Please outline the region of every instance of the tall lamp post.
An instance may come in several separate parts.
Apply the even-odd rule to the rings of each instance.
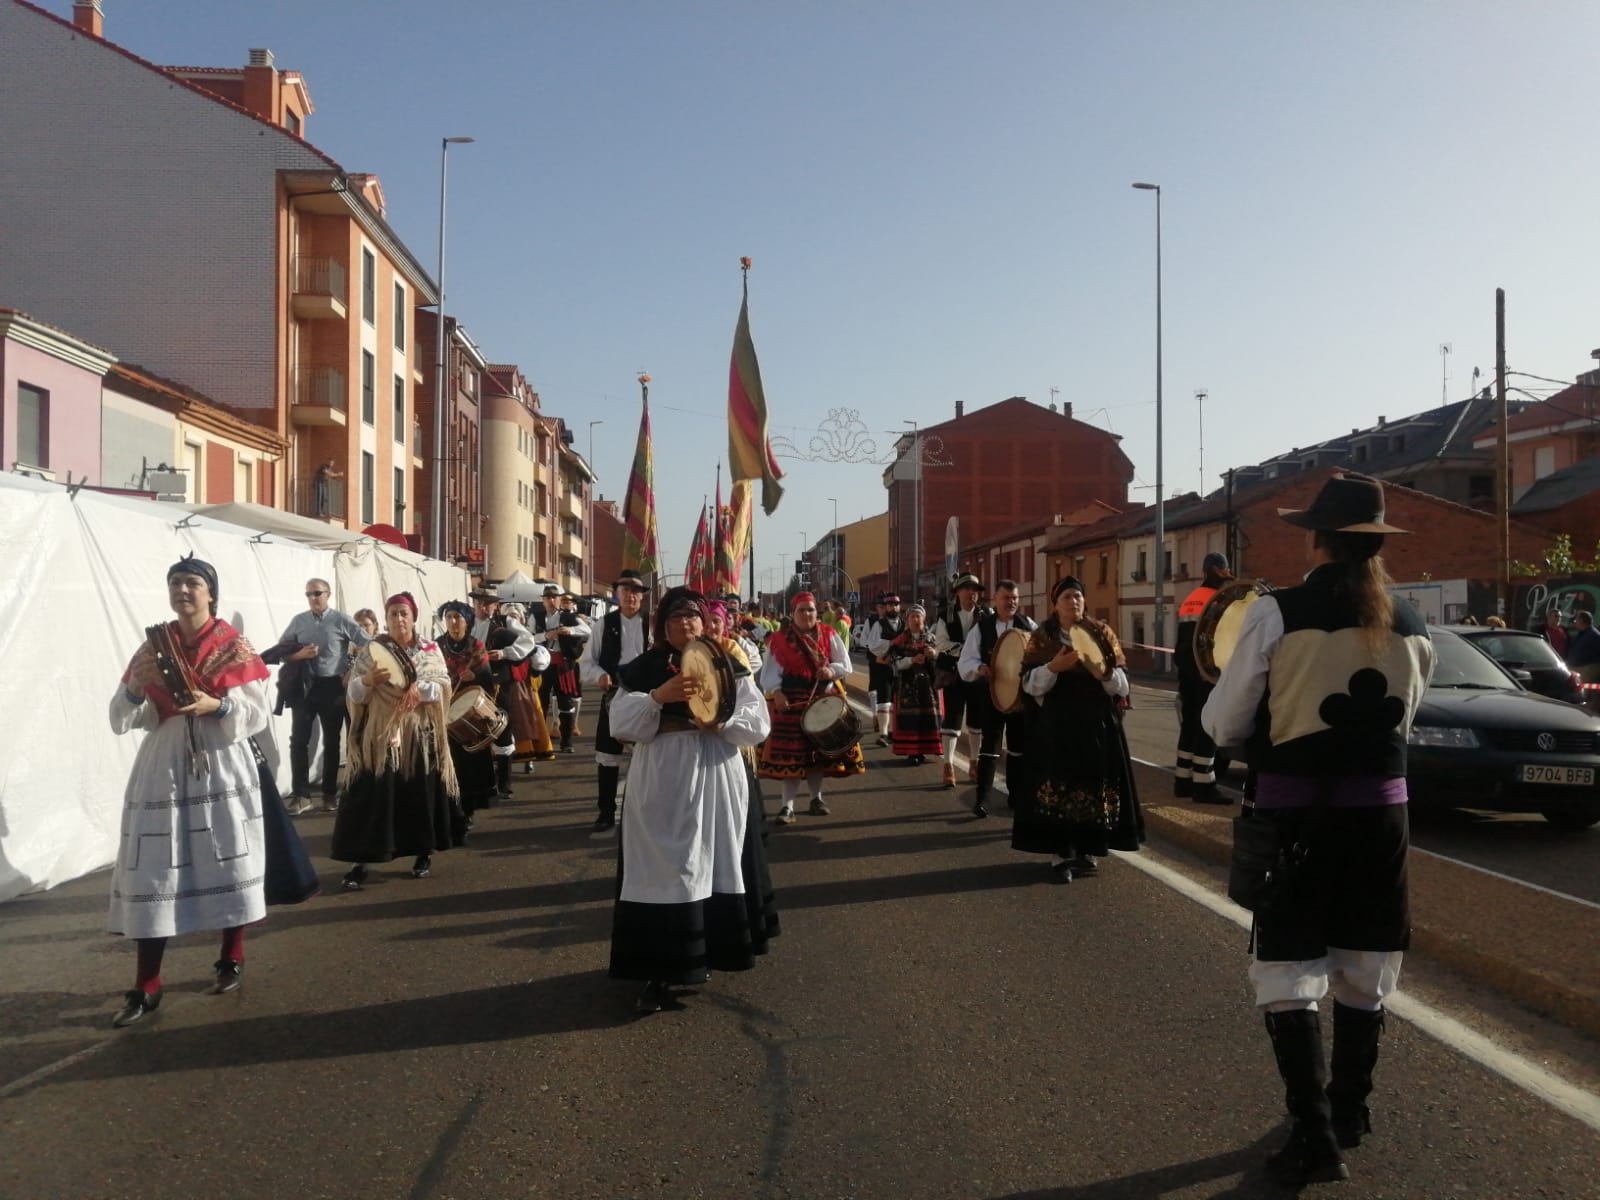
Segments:
[[[1155,192],[1156,234],[1156,472],[1155,485],[1156,527],[1154,608],[1155,644],[1159,645],[1164,638],[1165,531],[1163,494],[1163,375],[1162,318],[1161,185],[1145,182],[1134,182],[1132,188]]]
[[[437,309],[433,477],[430,549],[435,557],[444,558],[444,538],[445,524],[444,507],[445,442],[447,427],[445,404],[446,347],[445,324],[445,249],[447,174],[447,156],[450,145],[471,143],[476,140],[468,135],[442,138],[441,151],[437,285],[438,295]]]
[[[830,557],[835,573],[832,584],[834,598],[839,600],[837,581],[840,568],[839,559],[839,546],[837,516],[837,498],[828,498],[833,507],[833,524],[830,536]]]
[[[604,420],[591,420],[589,424],[589,454],[588,463],[590,471],[587,494],[585,539],[587,574],[588,582],[585,594],[594,595],[598,581],[595,574],[594,560],[597,548],[594,524],[594,489],[597,476],[594,464],[593,448],[595,425],[604,424]]]
[[[913,546],[911,566],[910,589],[911,602],[919,602],[920,563],[922,551],[922,493],[921,488],[923,464],[920,443],[920,435],[917,420],[904,422],[911,425],[913,462],[914,470],[912,478],[913,496]]]

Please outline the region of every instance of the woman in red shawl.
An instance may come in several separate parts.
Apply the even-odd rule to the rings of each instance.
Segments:
[[[114,733],[145,730],[126,789],[119,850],[112,878],[108,929],[138,940],[136,979],[112,1025],[134,1024],[159,1006],[162,994],[160,972],[167,938],[190,931],[223,930],[213,993],[237,990],[242,978],[244,926],[265,917],[265,847],[259,774],[249,738],[269,724],[268,669],[241,634],[216,615],[218,581],[212,565],[188,556],[167,571],[169,602],[177,620],[155,627],[129,663],[109,709]]]

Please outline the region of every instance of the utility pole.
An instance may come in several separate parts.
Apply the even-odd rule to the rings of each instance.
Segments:
[[[1497,288],[1495,310],[1497,445],[1496,471],[1497,481],[1496,491],[1499,514],[1499,535],[1498,610],[1503,617],[1509,611],[1510,555],[1509,511],[1511,486],[1507,421],[1505,315],[1505,293],[1503,288]]]
[[[1194,394],[1197,401],[1198,413],[1199,472],[1201,477],[1199,496],[1204,497],[1207,491],[1205,469],[1204,471],[1203,416],[1204,405],[1209,393],[1204,389],[1197,389]]]
[[[1441,357],[1441,406],[1449,405],[1448,392],[1449,375],[1448,368],[1448,360],[1454,346],[1450,343],[1441,343],[1439,349]]]

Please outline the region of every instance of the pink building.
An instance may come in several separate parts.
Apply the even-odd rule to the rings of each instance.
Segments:
[[[17,310],[0,307],[0,470],[19,470],[64,482],[101,483],[101,417],[103,380],[116,358],[111,353]]]

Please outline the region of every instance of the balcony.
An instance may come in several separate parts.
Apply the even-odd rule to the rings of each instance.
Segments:
[[[582,494],[573,490],[568,489],[563,490],[559,515],[574,518],[580,521],[586,520],[587,516],[586,505],[586,500]]]
[[[347,311],[344,299],[347,290],[344,265],[335,258],[297,255],[294,261],[294,284],[292,305],[295,316],[304,319],[345,319]]]
[[[558,552],[562,555],[573,559],[580,560],[584,557],[585,550],[583,538],[579,533],[569,530],[563,530],[558,543]]]
[[[301,366],[295,370],[292,391],[291,420],[295,425],[316,426],[347,426],[348,392],[344,370],[337,366]]]
[[[422,422],[413,422],[411,444],[411,454],[412,464],[415,469],[422,469],[425,464],[425,454]]]
[[[346,482],[344,478],[329,478],[317,479],[314,471],[298,482],[294,496],[294,511],[301,515],[328,521],[335,524],[344,524],[348,516]]]

